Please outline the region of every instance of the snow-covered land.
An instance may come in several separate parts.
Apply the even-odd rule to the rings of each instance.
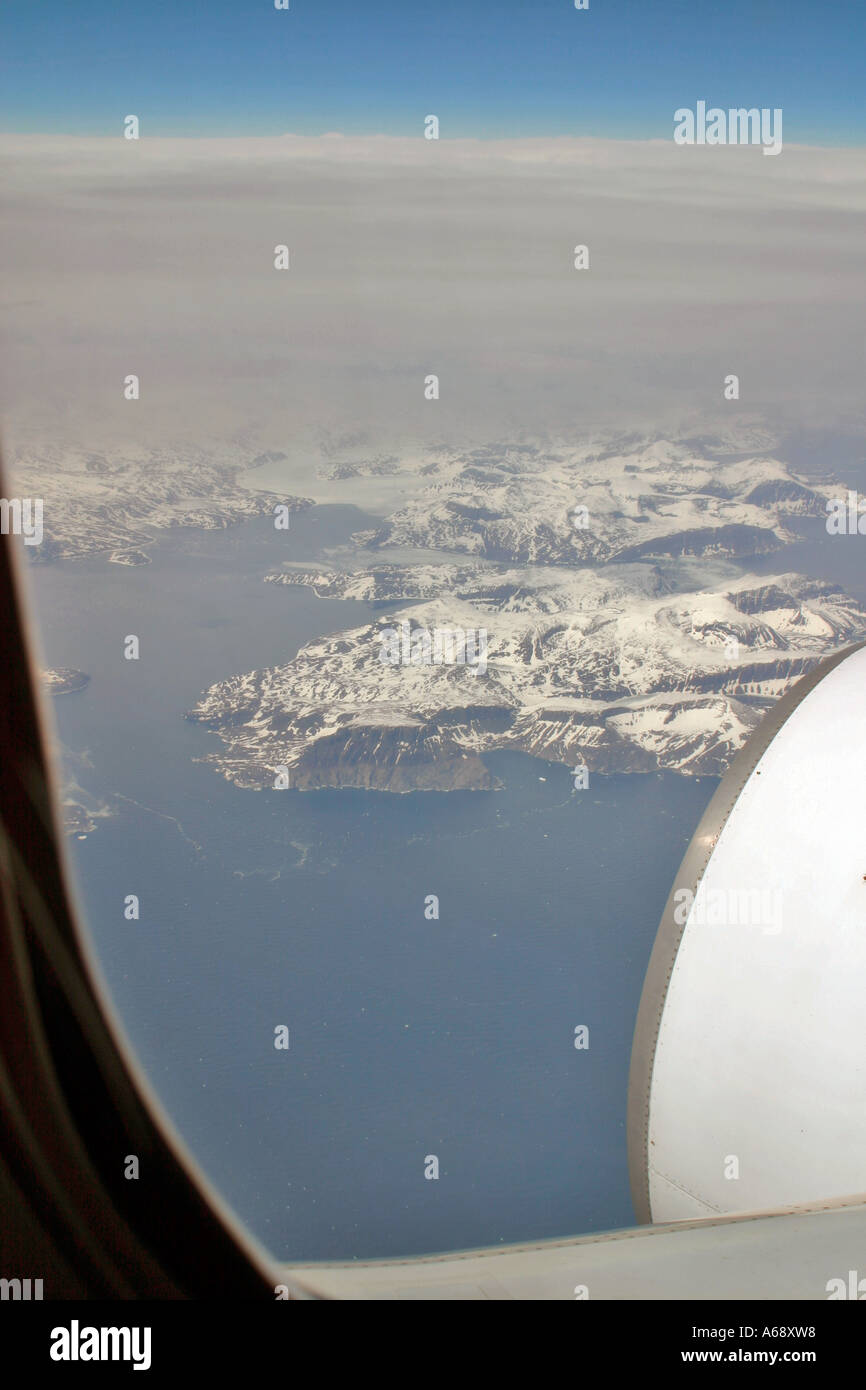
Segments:
[[[16,496],[44,499],[42,544],[29,548],[30,558],[41,562],[101,555],[120,565],[148,563],[147,549],[162,528],[186,526],[210,530],[223,528],[246,518],[271,513],[276,504],[285,504],[295,511],[312,504],[308,499],[253,490],[239,481],[242,472],[273,460],[272,454],[246,458],[233,446],[178,450],[117,447],[103,453],[42,442],[22,445],[16,452],[11,473]]]
[[[389,609],[371,624],[310,642],[286,665],[233,677],[206,690],[189,716],[218,731],[224,746],[209,759],[227,777],[241,786],[271,786],[282,767],[294,788],[353,786],[389,790],[487,788],[493,784],[482,754],[508,748],[600,772],[670,769],[687,774],[720,773],[772,702],[817,661],[838,646],[866,636],[866,611],[834,585],[783,572],[772,578],[733,574],[730,559],[782,548],[792,537],[787,518],[825,515],[825,500],[839,489],[814,485],[773,457],[696,452],[690,443],[657,440],[602,450],[497,445],[461,458],[447,450],[424,464],[417,493],[378,528],[357,536],[372,564],[288,565],[266,581],[310,587],[317,595],[387,603]],[[455,629],[486,633],[485,666],[426,662],[391,665],[381,660],[385,635],[403,622],[413,630]],[[460,554],[455,562],[431,563],[430,550]],[[385,547],[399,547],[399,562],[376,558]],[[423,551],[416,564],[406,558],[406,548]]]
[[[369,547],[413,546],[531,564],[582,564],[639,559],[656,554],[749,556],[772,551],[792,539],[785,520],[794,515],[824,516],[827,497],[837,494],[807,482],[782,461],[764,455],[720,458],[689,443],[662,439],[642,445],[619,440],[602,449],[596,442],[582,446],[494,445],[462,455],[448,449],[432,454],[422,467],[424,486],[381,527],[360,536]]]
[[[268,583],[306,586],[322,597],[356,599],[384,606],[374,622],[309,642],[289,664],[222,680],[204,693],[188,716],[216,730],[223,744],[209,759],[223,775],[242,786],[270,786],[281,768],[294,788],[353,786],[393,790],[491,787],[485,752],[512,748],[592,771],[647,771],[664,768],[690,774],[720,772],[774,699],[830,650],[866,636],[866,613],[837,587],[780,570],[773,580],[748,574],[749,557],[781,549],[793,538],[792,517],[821,517],[842,484],[809,481],[747,434],[713,439],[628,438],[495,444],[462,452],[444,444],[363,458],[325,453],[325,471],[350,502],[367,476],[400,476],[391,511],[325,564],[290,564],[264,577]],[[185,525],[214,529],[287,503],[292,509],[310,505],[307,498],[256,490],[253,467],[280,468],[283,454],[244,452],[228,444],[180,450],[22,448],[13,469],[17,492],[44,498],[43,560],[99,554],[120,564],[143,564],[159,528]],[[382,659],[386,634],[405,623],[408,631],[485,633],[482,664],[419,661],[390,665]],[[56,690],[75,688],[58,672]]]

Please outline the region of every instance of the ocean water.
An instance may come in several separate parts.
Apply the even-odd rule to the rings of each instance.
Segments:
[[[369,620],[369,604],[316,599],[308,590],[261,584],[261,576],[282,558],[313,558],[369,521],[351,508],[325,507],[294,517],[290,533],[277,535],[267,518],[213,534],[178,530],[160,538],[151,565],[127,569],[95,561],[30,570],[46,664],[87,670],[88,688],[54,700],[65,768],[91,806],[107,810],[93,834],[69,842],[86,926],[133,1046],[194,1155],[243,1219],[277,1256],[294,1259],[394,1256],[587,1232],[633,1223],[626,1164],[625,1105],[632,1032],[641,986],[661,910],[685,847],[716,784],[668,775],[593,777],[587,790],[574,791],[569,770],[510,753],[489,758],[504,789],[485,793],[252,792],[234,788],[198,759],[220,746],[216,735],[182,717],[207,684],[235,672],[287,661],[305,639]],[[141,660],[125,662],[121,643],[128,632],[140,637]],[[124,898],[139,895],[141,919],[124,920]],[[274,1028],[290,1028],[289,1050],[274,1049]],[[573,1046],[577,1026],[589,1028],[589,1048]],[[439,898],[438,920],[424,916],[429,894]],[[431,1155],[439,1160],[439,1180],[424,1178]]]

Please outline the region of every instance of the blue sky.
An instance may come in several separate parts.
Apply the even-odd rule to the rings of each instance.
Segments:
[[[113,135],[127,112],[140,116],[143,135],[237,135],[323,132],[417,134],[424,114],[438,114],[443,136],[585,135],[670,138],[674,109],[704,99],[711,105],[783,107],[785,143],[865,144],[866,126],[862,93],[866,39],[865,0],[591,0],[588,12],[576,12],[571,0],[292,0],[289,12],[274,11],[273,0],[1,0],[0,22],[0,130]]]

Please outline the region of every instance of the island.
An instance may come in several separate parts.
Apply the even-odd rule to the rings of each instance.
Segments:
[[[89,674],[70,668],[45,669],[41,673],[41,677],[43,688],[56,695],[72,693],[82,690],[88,685],[90,678]]]

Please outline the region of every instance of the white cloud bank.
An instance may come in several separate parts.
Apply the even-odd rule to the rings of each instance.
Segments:
[[[148,442],[239,437],[291,452],[315,448],[321,433],[356,432],[383,449],[402,439],[467,441],[611,425],[642,428],[671,421],[761,415],[786,428],[802,422],[852,426],[862,420],[866,151],[790,147],[769,161],[758,147],[678,147],[671,142],[540,139],[493,141],[327,136],[223,140],[148,140],[143,119],[141,141],[2,135],[0,163],[7,215],[0,243],[0,401],[8,429]],[[141,401],[125,403],[121,387],[128,372],[140,375]],[[740,403],[722,401],[724,376],[740,376]],[[273,247],[291,247],[291,270],[273,270]],[[440,400],[424,401],[424,377],[440,376]],[[590,269],[573,269],[574,246],[589,246]]]

